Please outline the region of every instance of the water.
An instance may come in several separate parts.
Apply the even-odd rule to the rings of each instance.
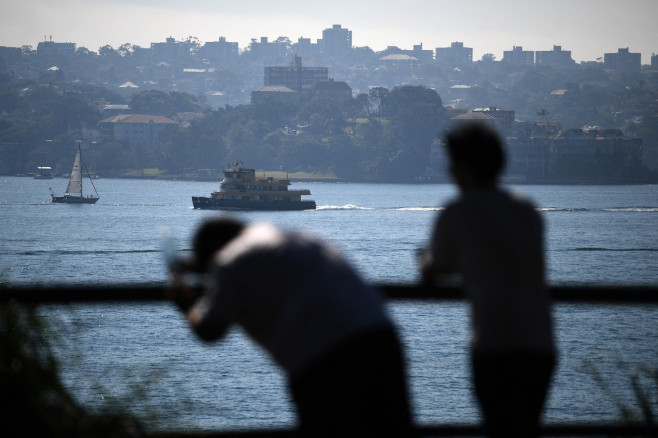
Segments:
[[[155,427],[206,429],[289,426],[295,422],[283,377],[261,350],[236,329],[220,344],[205,345],[196,340],[172,305],[132,304],[44,306],[44,314],[53,324],[52,335],[58,335],[63,378],[87,406],[101,406],[114,396],[142,415],[158,414],[148,422]],[[199,221],[218,212],[192,210],[191,195],[206,195],[217,187],[217,183],[143,180],[96,180],[101,198],[95,206],[51,204],[48,189],[65,187],[65,179],[5,178],[0,179],[0,268],[3,282],[15,284],[100,284],[164,282],[166,277],[159,236],[165,228],[182,254],[189,249],[189,239]],[[525,186],[517,188],[531,197],[541,210],[546,222],[548,276],[550,284],[658,285],[658,185],[640,186]],[[293,185],[310,189],[319,208],[312,212],[242,212],[235,215],[249,221],[267,220],[286,228],[307,230],[337,245],[367,280],[377,283],[409,283],[416,282],[415,249],[426,245],[436,214],[455,193],[451,185],[393,185],[316,183]],[[619,418],[614,399],[635,407],[629,378],[634,365],[658,365],[658,306],[560,305],[554,309],[561,360],[545,415],[547,421],[593,421]],[[465,303],[421,303],[391,302],[390,311],[399,326],[405,344],[416,421],[421,423],[472,422],[479,419],[468,376],[468,315]],[[593,362],[610,385],[613,395],[603,393],[586,370],[587,361]]]

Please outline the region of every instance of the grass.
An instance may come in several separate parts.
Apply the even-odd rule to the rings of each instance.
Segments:
[[[162,169],[156,168],[146,168],[144,169],[136,169],[125,172],[123,176],[134,177],[156,177],[166,172]]]
[[[49,327],[41,320],[34,307],[10,303],[0,305],[0,403],[3,408],[3,430],[20,431],[20,436],[69,437],[87,436],[104,437],[127,437],[140,435],[142,431],[139,422],[132,416],[118,409],[112,409],[99,412],[91,412],[78,404],[73,396],[62,383],[59,376],[59,366],[47,335]]]
[[[586,359],[583,362],[583,368],[591,377],[597,385],[613,402],[617,409],[622,420],[629,422],[640,422],[650,425],[655,425],[658,417],[658,369],[645,365],[634,366],[630,370],[618,361],[617,365],[620,372],[629,376],[629,385],[634,396],[636,405],[634,406],[624,401],[611,387],[592,360]]]
[[[291,179],[312,180],[323,180],[330,181],[338,179],[335,174],[331,173],[320,173],[298,172],[272,171],[273,170],[256,170],[256,176],[260,176],[264,175],[270,177],[282,179],[287,178]]]

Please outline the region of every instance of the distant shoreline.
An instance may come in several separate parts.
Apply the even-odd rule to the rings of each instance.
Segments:
[[[523,179],[512,177],[503,178],[503,184],[508,185],[530,186],[535,185],[587,185],[591,186],[602,185],[649,185],[658,184],[658,174],[642,178],[625,178],[621,177],[613,178],[572,177],[533,179]],[[411,180],[389,179],[359,179],[341,178],[334,176],[324,176],[320,177],[306,176],[295,177],[280,171],[257,171],[276,178],[288,178],[291,182],[300,183],[359,183],[382,184],[411,184],[416,185],[439,184],[452,184],[447,178],[438,178]],[[219,183],[223,177],[217,176],[203,176],[192,174],[146,174],[142,175],[134,174],[111,174],[99,174],[99,179],[141,179],[146,180],[214,182]],[[0,174],[0,176],[22,177],[33,178],[33,175],[23,174]],[[65,178],[58,174],[55,178]]]

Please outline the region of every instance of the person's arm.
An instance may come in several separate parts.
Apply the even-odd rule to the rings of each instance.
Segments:
[[[219,317],[215,317],[206,314],[207,299],[203,297],[200,293],[187,285],[183,280],[183,275],[179,273],[174,273],[169,291],[172,302],[177,306],[186,317],[191,327],[200,338],[205,341],[211,341],[216,340],[222,337],[230,324],[222,323]]]
[[[230,324],[219,319],[206,314],[200,307],[199,304],[190,308],[186,313],[187,318],[190,325],[199,338],[207,342],[218,340],[224,336]]]
[[[428,263],[424,264],[421,268],[421,276],[422,282],[426,284],[435,283],[436,281],[451,275],[456,274],[456,272],[453,268],[446,266],[442,266],[435,263],[430,260]]]
[[[446,211],[438,219],[432,236],[430,249],[423,251],[420,255],[421,281],[425,284],[431,284],[457,273],[455,262],[456,253],[454,238],[449,229],[448,221],[446,219]]]
[[[186,284],[182,279],[182,275],[178,274],[174,274],[169,289],[169,294],[172,301],[185,315],[198,299],[200,295]]]

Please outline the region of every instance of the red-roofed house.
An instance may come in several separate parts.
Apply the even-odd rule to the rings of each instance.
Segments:
[[[124,142],[133,147],[141,145],[152,150],[157,143],[160,134],[165,128],[178,125],[178,122],[163,116],[157,115],[133,114],[120,114],[118,115],[104,119],[99,122],[99,131],[102,137],[111,137]]]

